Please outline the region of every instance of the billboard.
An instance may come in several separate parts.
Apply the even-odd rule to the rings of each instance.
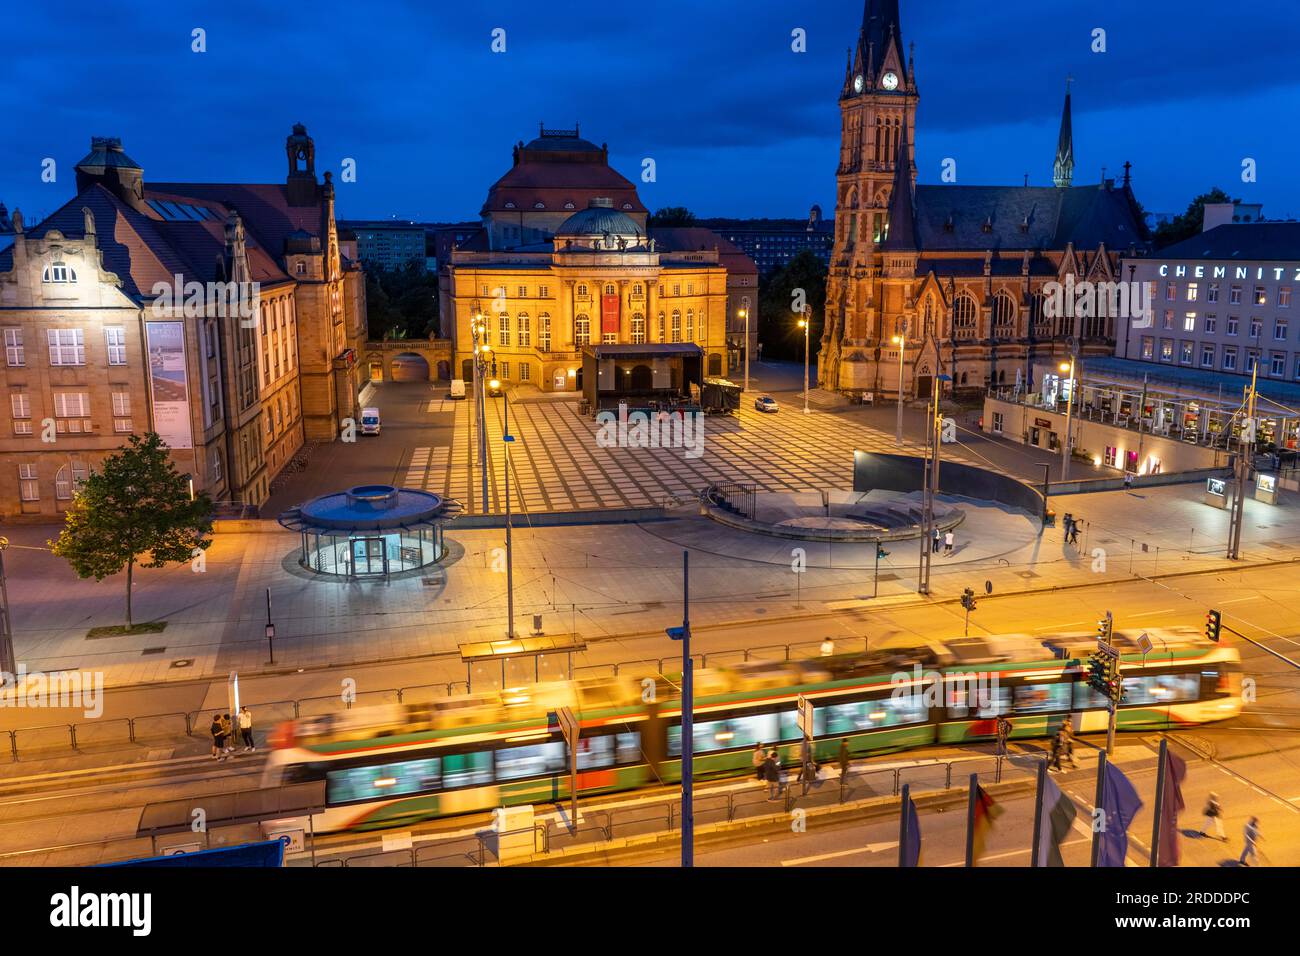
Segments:
[[[620,302],[618,294],[603,294],[602,299],[602,323],[601,332],[618,334],[620,325]]]
[[[164,442],[172,449],[189,449],[193,447],[189,409],[183,323],[179,321],[146,322],[147,349],[149,364],[149,382],[154,428]]]

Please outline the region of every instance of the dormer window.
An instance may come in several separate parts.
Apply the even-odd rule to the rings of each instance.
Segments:
[[[955,225],[953,217],[950,215],[945,222],[943,228],[946,233],[953,233],[955,230]]]
[[[982,226],[982,231],[985,233],[991,233],[993,229],[991,219],[991,217],[985,220]]]
[[[514,201],[508,201],[504,204],[504,208],[508,209],[512,209],[516,208]]]
[[[62,262],[55,262],[45,268],[41,280],[46,283],[65,283],[78,281],[75,271]]]
[[[305,263],[301,262],[296,263],[296,266],[295,270],[297,275],[305,275]]]
[[[627,210],[631,210],[633,207],[629,202],[625,202],[622,206],[622,209]]]
[[[544,202],[538,201],[534,203],[533,208],[538,210],[545,209]]]
[[[565,201],[563,208],[566,210],[572,210],[576,208],[574,203],[571,201]]]

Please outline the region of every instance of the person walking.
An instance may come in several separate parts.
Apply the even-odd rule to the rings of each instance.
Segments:
[[[212,739],[212,748],[211,755],[213,759],[220,759],[224,745],[224,739],[221,726],[220,715],[214,713],[210,728],[210,732]]]
[[[1064,540],[1067,545],[1069,544],[1073,527],[1073,520],[1071,516],[1067,514],[1063,520]]]
[[[941,531],[936,527],[933,532],[932,543],[932,553],[939,553],[941,542]]]
[[[806,786],[817,780],[818,774],[818,768],[812,746],[809,742],[805,741],[798,780]]]
[[[1226,843],[1226,838],[1222,822],[1222,809],[1216,792],[1210,792],[1203,812],[1204,816],[1203,826],[1198,834],[1203,837],[1208,836],[1207,831],[1212,823],[1216,833],[1215,838]]]
[[[1008,742],[1012,727],[1010,720],[1003,715],[999,715],[996,722],[996,738],[997,744],[996,755],[1000,756],[1004,756],[1008,755]]]
[[[752,756],[752,765],[755,771],[757,781],[763,781],[765,778],[766,750],[760,741],[756,746]]]
[[[1070,543],[1077,546],[1078,542],[1079,527],[1079,523],[1078,519],[1072,519],[1070,527]]]
[[[255,750],[255,744],[253,732],[253,718],[246,705],[241,707],[238,714],[238,725],[245,752],[251,752]]]
[[[1068,763],[1071,769],[1077,769],[1078,765],[1074,756],[1074,739],[1072,727],[1067,716],[1066,722],[1061,727],[1063,757]]]
[[[944,556],[953,554],[953,549],[955,538],[953,531],[950,530],[945,533],[944,540]]]
[[[1050,754],[1048,762],[1048,770],[1054,769],[1058,771],[1062,771],[1061,762],[1063,747],[1062,733],[1059,729],[1058,732],[1052,737],[1050,747]]]
[[[1251,816],[1246,825],[1243,832],[1245,844],[1238,865],[1247,866],[1258,861],[1257,847],[1261,837],[1259,822],[1257,816]],[[1246,863],[1249,855],[1252,863]]]

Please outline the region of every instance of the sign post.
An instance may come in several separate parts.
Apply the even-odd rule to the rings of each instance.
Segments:
[[[570,768],[571,802],[571,827],[576,834],[578,823],[578,784],[577,763],[580,726],[571,709],[567,707],[563,707],[549,715],[553,724],[558,724],[568,747]]]

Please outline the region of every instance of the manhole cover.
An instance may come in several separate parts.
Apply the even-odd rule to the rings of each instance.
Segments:
[[[193,666],[194,661],[193,659],[179,659],[173,661],[170,666],[173,668],[181,668]]]
[[[438,577],[425,577],[421,579],[423,587],[435,587],[443,584],[442,578]]]
[[[142,655],[150,655],[161,654],[166,651],[166,647],[155,647],[151,648],[142,649]]]
[[[1040,576],[1038,573],[1030,570],[1025,570],[1027,571],[1017,572],[1017,575],[1025,579],[1030,579],[1035,578]]]

